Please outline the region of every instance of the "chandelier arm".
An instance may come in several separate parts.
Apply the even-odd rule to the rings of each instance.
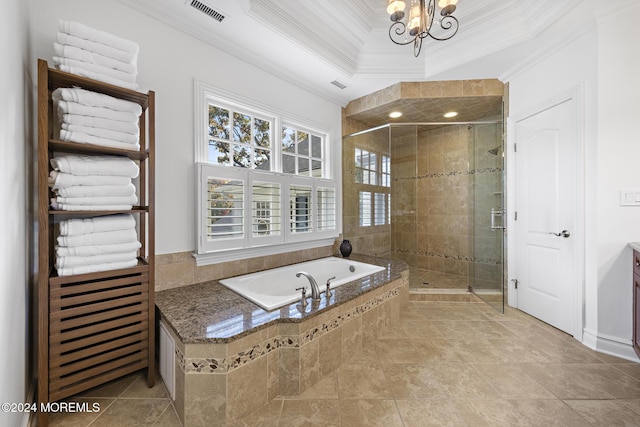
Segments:
[[[451,39],[452,37],[456,35],[459,28],[459,23],[458,19],[450,15],[443,18],[439,23],[441,28],[446,31],[452,30],[453,32],[447,36],[441,37],[437,37],[428,32],[428,36],[435,40],[439,41],[443,41]]]
[[[443,41],[448,40],[457,34],[459,27],[459,22],[457,18],[451,15],[455,10],[455,6],[445,8],[441,11],[442,19],[436,21],[440,27],[444,31],[444,35],[439,37],[432,34],[436,8],[435,7],[435,0],[419,0],[418,7],[420,8],[419,13],[420,24],[419,27],[412,25],[413,29],[410,31],[408,22],[412,21],[412,11],[406,23],[401,20],[404,13],[399,17],[392,14],[391,18],[393,22],[389,28],[389,37],[391,41],[398,45],[407,45],[413,43],[414,56],[418,57],[421,51],[423,40],[428,37],[438,41]]]
[[[389,37],[394,44],[403,45],[407,45],[415,42],[415,37],[410,38],[412,39],[407,40],[405,36],[405,41],[399,41],[394,38],[394,34],[399,37],[401,37],[406,34],[408,34],[406,25],[401,21],[399,21],[392,24],[389,29]]]
[[[421,51],[423,39],[422,37],[416,37],[414,41],[414,56],[417,57],[418,57]]]

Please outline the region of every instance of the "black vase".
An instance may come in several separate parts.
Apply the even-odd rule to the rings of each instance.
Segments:
[[[352,251],[352,246],[349,240],[343,240],[339,248],[340,252],[344,258],[348,258]]]

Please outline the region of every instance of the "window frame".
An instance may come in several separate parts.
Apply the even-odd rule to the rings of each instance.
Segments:
[[[291,114],[255,102],[195,80],[195,115],[194,150],[196,169],[196,248],[193,255],[198,266],[313,248],[333,245],[341,230],[340,209],[341,193],[339,189],[339,181],[333,172],[340,163],[332,157],[335,149],[331,147],[330,132],[319,125]],[[235,112],[252,115],[253,119],[274,118],[271,122],[271,166],[269,171],[232,166],[233,162],[227,166],[208,162],[209,146],[209,104],[224,108],[228,107]],[[207,168],[219,168],[218,178],[226,178],[226,171],[234,170],[245,178],[245,199],[244,238],[235,241],[236,245],[229,243],[222,244],[207,242],[205,230],[206,214],[207,187],[204,183],[207,175],[211,173]],[[308,132],[310,144],[313,134],[321,137],[322,177],[287,174],[282,171],[282,126],[292,127],[299,131]],[[253,236],[252,220],[254,204],[252,198],[253,182],[280,182],[280,236]],[[289,195],[290,185],[303,182],[311,188],[311,233],[291,233],[289,222]],[[333,228],[319,229],[318,216],[318,188],[330,189],[333,193]],[[233,128],[230,122],[230,135],[229,142],[233,144]],[[310,145],[308,159],[314,159]],[[253,136],[249,146],[253,146]]]

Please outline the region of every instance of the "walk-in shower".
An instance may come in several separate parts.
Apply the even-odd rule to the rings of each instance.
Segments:
[[[357,252],[403,260],[410,266],[410,291],[416,293],[456,289],[463,292],[469,289],[503,311],[503,191],[502,120],[448,123],[420,123],[384,125],[353,134],[343,139],[343,231]]]

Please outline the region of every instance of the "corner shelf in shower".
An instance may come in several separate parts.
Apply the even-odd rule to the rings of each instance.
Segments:
[[[38,334],[38,404],[57,401],[139,370],[147,368],[147,384],[152,387],[155,379],[155,305],[154,301],[155,261],[155,180],[155,92],[141,93],[49,68],[46,61],[38,59],[38,219],[39,223]],[[141,204],[128,210],[106,211],[68,211],[51,209],[49,204],[52,193],[48,185],[51,158],[55,152],[90,155],[113,155],[126,157],[138,163],[140,168],[136,189]],[[117,213],[132,213],[137,221],[138,239],[142,245],[138,251],[137,264],[129,268],[65,276],[58,276],[55,270],[55,241],[54,224],[65,218],[86,218]],[[143,110],[139,123],[140,135],[140,150],[125,150],[63,141],[53,138],[53,112],[52,91],[62,87],[77,87],[137,103]],[[47,413],[39,412],[38,425],[47,426]]]

